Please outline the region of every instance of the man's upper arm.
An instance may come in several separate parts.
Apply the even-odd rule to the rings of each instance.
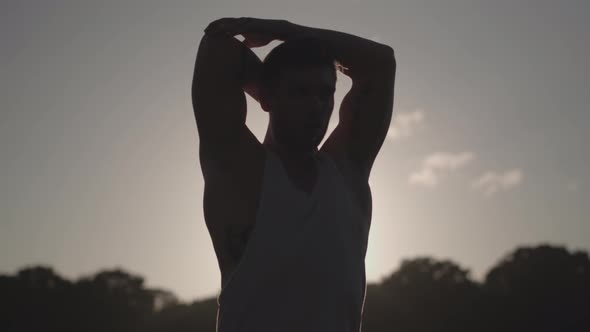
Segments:
[[[240,41],[231,36],[206,34],[201,41],[196,59],[192,88],[192,100],[198,132],[200,144],[199,148],[201,164],[205,161],[221,161],[229,156],[248,135],[249,130],[245,123],[247,110],[246,100],[239,77],[239,71],[242,59]]]
[[[326,149],[353,162],[355,167],[359,169],[368,178],[374,161],[386,137],[392,118],[395,74],[396,68],[395,58],[392,53],[391,62],[385,62],[375,74],[360,82],[354,82],[351,89],[342,100],[339,113],[339,123],[325,143]]]

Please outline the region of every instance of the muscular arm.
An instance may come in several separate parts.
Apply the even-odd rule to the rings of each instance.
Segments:
[[[206,225],[214,241],[215,250],[223,267],[230,263],[225,262],[233,252],[225,253],[233,244],[227,240],[228,230],[236,227],[228,225],[236,220],[225,217],[230,215],[221,204],[227,194],[223,190],[232,178],[237,153],[253,151],[253,147],[259,146],[259,142],[246,125],[246,101],[244,90],[257,100],[256,80],[261,63],[257,56],[240,41],[229,35],[217,33],[207,33],[202,37],[197,53],[192,84],[192,101],[199,137],[199,159],[205,183],[204,210]]]
[[[217,181],[223,178],[223,170],[230,163],[234,152],[259,143],[256,138],[245,124],[247,111],[244,91],[248,93],[258,101],[256,81],[261,63],[257,56],[241,42],[230,35],[219,33],[206,33],[201,40],[196,58],[192,86],[192,101],[199,137],[199,154],[202,171],[206,181]]]
[[[242,86],[243,90],[247,93],[254,99],[258,102],[260,102],[259,97],[259,93],[258,86],[260,75],[262,68],[262,62],[254,52],[242,43],[240,43],[240,47],[242,55],[242,64],[240,72],[240,81],[242,82]]]
[[[338,61],[345,69],[343,73],[350,77],[355,83],[366,82],[378,77],[383,70],[383,66],[394,66],[395,61],[393,49],[390,46],[347,33],[332,30],[310,27],[288,22],[287,27],[282,29],[280,38],[286,40],[302,36],[310,35],[321,40],[328,45],[330,49],[334,52]]]
[[[346,68],[343,72],[352,79],[353,83],[351,90],[346,94],[341,104],[339,115],[339,123],[321,149],[341,158],[351,160],[360,172],[364,174],[367,181],[374,161],[386,137],[392,117],[393,107],[393,94],[396,66],[396,62],[393,49],[389,46],[360,37],[345,33],[326,29],[307,27],[288,22],[286,27],[280,29],[281,39],[286,40],[304,35],[310,35],[324,41],[333,51],[339,63]]]
[[[219,33],[209,33],[202,37],[199,47],[196,60],[192,85],[192,95],[193,105],[196,113],[201,100],[207,98],[206,94],[213,92],[214,96],[224,94],[223,90],[229,88],[233,88],[237,85],[245,92],[258,101],[258,93],[257,84],[261,69],[262,63],[256,54],[237,39],[225,34]],[[213,91],[209,86],[222,89],[222,91]]]

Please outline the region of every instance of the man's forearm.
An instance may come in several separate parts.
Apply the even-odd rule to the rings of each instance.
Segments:
[[[240,67],[239,78],[242,85],[244,91],[257,101],[259,102],[259,92],[258,88],[259,84],[259,80],[262,68],[262,62],[258,56],[249,48],[241,42],[237,41],[240,43],[241,57],[242,61]]]
[[[279,39],[284,40],[309,35],[317,38],[325,42],[333,52],[338,62],[344,67],[344,74],[352,78],[353,82],[369,80],[380,73],[387,72],[395,69],[395,58],[393,49],[387,45],[378,43],[364,38],[349,34],[332,30],[308,27],[288,22],[283,30],[282,28]]]
[[[219,34],[212,33],[218,37],[216,38],[221,38],[228,42],[229,47],[226,51],[231,52],[235,52],[239,59],[235,71],[236,79],[240,82],[242,89],[258,102],[259,100],[258,83],[262,66],[262,62],[256,54],[249,48],[237,39],[235,37],[225,34]]]

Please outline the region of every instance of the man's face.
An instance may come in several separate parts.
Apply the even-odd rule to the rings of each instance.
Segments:
[[[334,71],[327,67],[319,67],[295,68],[290,68],[282,73],[276,92],[273,96],[271,119],[275,137],[282,143],[295,149],[315,149],[324,138],[333,109],[336,80]]]

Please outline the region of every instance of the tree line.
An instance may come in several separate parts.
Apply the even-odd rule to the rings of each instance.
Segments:
[[[420,257],[404,260],[398,269],[379,282],[368,283],[361,332],[409,331],[422,332],[449,331],[590,331],[590,261],[587,251],[570,251],[565,247],[543,244],[532,247],[519,247],[506,255],[488,271],[482,281],[471,279],[469,270],[450,260],[439,260],[429,257]],[[188,332],[215,332],[217,297],[184,303],[168,290],[145,287],[143,277],[118,269],[103,270],[95,274],[72,281],[62,277],[49,266],[26,266],[13,275],[0,275],[0,331],[9,332],[33,331]]]

